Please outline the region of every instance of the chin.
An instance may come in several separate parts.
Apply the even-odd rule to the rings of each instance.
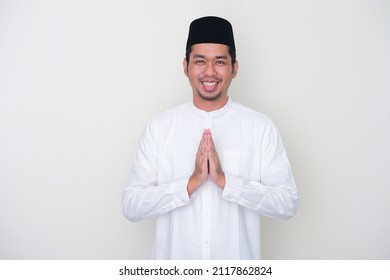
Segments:
[[[202,99],[207,101],[211,101],[219,99],[222,95],[222,92],[217,93],[212,95],[206,94],[205,94],[198,92],[198,94]]]

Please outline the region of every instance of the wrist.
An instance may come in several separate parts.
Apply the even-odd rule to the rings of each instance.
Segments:
[[[201,184],[197,178],[195,177],[197,176],[191,175],[188,181],[187,187],[187,191],[189,195],[190,195],[198,189]]]
[[[219,177],[217,183],[216,181],[217,186],[223,189],[224,189],[224,188],[226,184],[226,178],[224,172],[222,172],[222,173]]]

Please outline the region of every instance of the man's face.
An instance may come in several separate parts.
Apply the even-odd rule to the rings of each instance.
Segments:
[[[233,67],[227,45],[206,43],[204,44],[196,44],[192,46],[189,62],[185,60],[183,64],[185,73],[188,78],[192,88],[195,99],[201,99],[209,101],[218,100],[222,96],[227,96],[228,89],[233,78],[235,78],[238,70],[238,63],[236,62]]]

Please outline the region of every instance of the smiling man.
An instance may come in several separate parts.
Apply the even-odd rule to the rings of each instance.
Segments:
[[[228,94],[229,86],[237,74],[238,66],[232,26],[227,20],[217,17],[204,17],[191,22],[186,48],[186,56],[183,62],[184,73],[188,77],[192,90],[192,101],[160,114],[153,118],[146,127],[133,163],[128,183],[123,193],[123,213],[129,220],[134,221],[156,217],[156,230],[152,255],[153,259],[260,259],[260,215],[285,219],[291,218],[297,211],[298,195],[290,165],[278,131],[271,120],[266,116],[233,101]]]

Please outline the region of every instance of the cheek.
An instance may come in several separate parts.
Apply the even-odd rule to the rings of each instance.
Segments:
[[[198,77],[199,77],[199,73],[198,72],[191,69],[189,69],[188,73],[187,71],[188,75],[186,76],[188,76],[190,80],[194,81],[199,80]]]

